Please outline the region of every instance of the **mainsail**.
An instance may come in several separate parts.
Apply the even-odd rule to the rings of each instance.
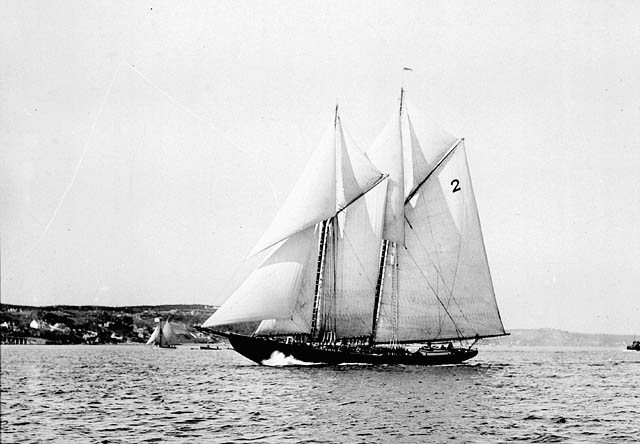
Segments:
[[[396,341],[401,342],[480,337],[504,334],[495,298],[470,179],[463,142],[459,141],[416,191],[405,207],[406,238],[404,247],[397,249],[386,272],[387,282],[381,298],[379,320],[375,338],[376,342]]]
[[[496,303],[463,141],[452,136],[422,117],[405,103],[402,90],[399,108],[366,154],[361,152],[343,128],[337,110],[333,123],[293,191],[253,252],[271,248],[269,256],[202,326],[209,327],[249,321],[261,321],[256,336],[304,335],[310,341],[327,342],[358,340],[387,344],[487,337],[505,334]]]

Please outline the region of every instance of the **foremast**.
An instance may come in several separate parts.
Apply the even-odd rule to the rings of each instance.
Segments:
[[[310,335],[311,341],[315,341],[319,335],[319,325],[320,311],[323,300],[322,296],[323,292],[324,277],[327,246],[327,239],[332,221],[334,217],[321,221],[320,235],[318,245],[318,254],[316,278],[314,293],[313,306]],[[338,115],[339,105],[336,104],[335,109],[333,127],[334,125],[333,151],[336,151],[336,134],[338,127]]]

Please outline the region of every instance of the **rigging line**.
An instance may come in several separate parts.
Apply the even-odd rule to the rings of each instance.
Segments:
[[[365,268],[361,261],[360,261],[359,257],[356,253],[356,249],[355,248],[349,239],[346,235],[342,237],[347,241],[347,242],[351,248],[356,259],[360,267],[368,281],[371,288],[371,289],[375,290],[375,286],[371,281],[370,277],[365,273]]]
[[[417,263],[415,259],[410,252],[406,246],[405,246],[404,250],[413,262],[416,268],[420,273],[425,281],[444,310],[447,315],[451,320],[457,332],[461,334],[461,332],[452,316],[449,312],[448,308],[442,301],[438,295],[437,292],[424,274]],[[422,243],[416,235],[416,237],[422,246]]]
[[[435,289],[430,285],[432,291],[437,295],[440,282],[441,280],[445,290],[448,290],[446,282],[442,271],[442,267],[439,256],[435,250],[435,261],[431,256],[428,249],[425,246],[420,238],[416,233],[416,238],[428,258],[431,262],[438,278],[436,281],[436,287]],[[427,216],[427,225],[432,239],[435,238],[431,223],[431,219]],[[411,230],[416,232],[405,211],[404,217]],[[426,200],[425,193],[421,193],[418,197],[418,199]],[[439,334],[442,329],[442,319],[439,319]],[[457,327],[451,316],[449,316],[454,323],[457,332],[458,331]],[[427,203],[423,201],[423,205],[427,205]]]
[[[437,253],[435,255],[438,263],[436,267],[434,262],[434,268],[443,284],[444,288],[447,292],[450,300],[454,302],[465,321],[471,324],[469,320],[464,313],[455,297],[453,295],[453,289],[455,285],[459,263],[461,248],[461,240],[458,245],[458,249],[456,257],[456,265],[454,271],[453,281],[450,286],[448,286],[441,269],[442,267],[440,257]],[[416,236],[417,239],[427,256],[431,259],[428,251],[418,236]],[[431,222],[429,218],[427,221],[431,237],[434,238],[434,234],[431,227]],[[405,213],[405,219],[410,228],[415,232],[411,223]],[[419,198],[424,198],[424,193],[420,193]],[[440,187],[440,195],[442,195],[442,190]],[[457,325],[456,326],[456,330],[458,330]],[[457,235],[461,238],[460,234]]]
[[[224,141],[239,151],[247,154],[251,154],[234,142],[220,129],[207,120],[195,113],[192,109],[185,105],[160,87],[134,66],[131,64],[130,69],[151,86],[172,102],[177,105],[195,118],[203,123],[222,137]],[[275,202],[280,203],[277,195],[276,188],[268,175],[264,175],[271,189]]]
[[[441,280],[446,289],[446,283],[444,277],[442,273],[442,269],[439,255],[437,254],[437,250],[435,251],[436,261],[431,258],[429,252],[423,244],[420,238],[416,232],[416,238],[425,253],[431,262],[436,273],[438,278],[436,281],[436,289],[431,291],[437,294],[440,281]],[[431,219],[427,216],[427,225],[432,239],[434,239],[434,234],[432,228]],[[442,319],[443,318],[439,317],[438,322],[438,335],[440,335],[442,331],[443,325]],[[416,231],[410,223],[405,212],[405,219],[414,232]],[[424,195],[422,192],[418,197],[418,199],[425,199]],[[446,307],[445,310],[446,313]]]
[[[210,128],[223,137],[225,141],[237,149],[244,152],[244,150],[226,136],[224,132],[215,126],[209,121],[197,114],[190,108],[161,88],[134,66],[131,64],[130,69],[151,86],[172,102],[187,112],[192,116],[203,123]]]
[[[365,194],[372,190],[382,182],[389,175],[385,174],[380,178],[364,193],[357,197],[347,205],[338,211],[334,217],[335,218],[338,214],[342,212],[349,206],[365,196]],[[362,270],[364,271],[364,267],[361,262],[357,254],[355,254],[356,250],[347,236],[343,236],[347,241],[351,247],[358,262]],[[366,276],[371,288],[375,290],[376,286],[370,280],[369,276]]]
[[[342,207],[338,209],[333,217],[338,216],[336,215],[345,210],[359,199],[364,196],[374,188],[381,183],[390,175],[381,173],[380,172],[380,176],[374,181],[370,187],[347,203]]]
[[[453,300],[464,320],[470,325],[473,325],[466,316],[453,294],[453,290],[455,285],[459,265],[461,249],[462,245],[462,234],[459,234],[459,242],[456,257],[456,264],[454,270],[453,279],[449,293],[450,300]],[[463,224],[466,220],[466,216],[462,222]],[[473,329],[476,333],[477,335],[477,330]],[[466,206],[465,208],[465,214],[466,212]]]
[[[434,262],[434,267],[443,285],[444,289],[447,293],[449,297],[448,301],[449,305],[451,300],[453,301],[464,319],[466,321],[471,324],[453,295],[453,291],[457,274],[459,263],[461,248],[461,235],[458,234],[459,240],[456,258],[456,263],[453,274],[453,280],[450,286],[447,283],[442,272],[442,266],[440,258],[436,250],[435,254],[437,261],[437,268]],[[423,244],[418,235],[416,237],[427,256],[430,258],[429,252]],[[435,238],[432,229],[431,221],[429,217],[427,220],[430,233],[432,238]],[[411,228],[413,228],[408,218],[405,213],[405,219]],[[457,332],[461,333],[458,328],[454,321],[454,323]],[[444,198],[441,187],[440,190],[440,195]],[[425,196],[422,192],[419,198]],[[447,214],[451,215],[450,210]]]
[[[63,203],[74,184],[85,157],[88,151],[89,145],[100,117],[106,104],[117,77],[121,69],[122,65],[120,63],[116,68],[113,76],[106,92],[103,97],[90,129],[88,136],[84,144],[83,150],[74,170],[71,178],[49,220],[39,238],[33,246],[28,252],[26,256],[30,256],[47,234],[59,211]]]
[[[464,140],[463,138],[459,138],[454,144],[438,162],[436,165],[425,177],[409,194],[405,199],[404,204],[407,205],[413,197],[426,182],[444,163],[450,156],[454,151]]]
[[[134,66],[132,64],[129,68],[153,88],[159,92],[164,96],[201,122],[221,136],[228,143],[238,151],[249,154],[241,147],[228,138],[224,132],[205,119],[161,88]],[[269,175],[264,175],[264,176],[270,188],[275,202],[280,204],[281,203],[274,184]],[[240,263],[236,272],[244,265],[248,258]]]

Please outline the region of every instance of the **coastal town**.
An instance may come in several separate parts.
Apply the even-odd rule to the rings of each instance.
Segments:
[[[198,329],[200,324],[215,311],[215,307],[204,305],[173,305],[151,306],[110,307],[90,306],[61,306],[35,307],[5,304],[0,304],[0,332],[2,344],[104,344],[143,343],[147,341],[156,326],[160,321],[170,320],[181,341],[185,343],[207,343],[217,341],[214,337]]]

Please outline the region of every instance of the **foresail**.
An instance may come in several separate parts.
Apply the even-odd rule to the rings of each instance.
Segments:
[[[461,143],[446,159],[418,190],[413,201],[405,206],[406,225],[406,246],[397,248],[397,276],[389,270],[382,297],[376,338],[376,342],[432,340],[447,338],[471,338],[477,336],[499,335],[504,333],[496,302],[481,232],[479,219],[463,144]]]
[[[364,196],[356,201],[337,217],[329,241],[323,291],[322,322],[324,330],[334,331],[339,338],[369,337],[371,334],[374,297],[378,273],[380,248],[382,238],[387,182],[385,179]]]
[[[314,225],[288,238],[271,253],[249,276],[216,312],[204,323],[202,327],[212,327],[240,322],[259,321],[267,319],[290,319],[311,308],[314,289],[308,290],[308,273],[315,273],[314,267],[317,251],[318,234]]]
[[[334,215],[336,211],[336,169],[335,126],[332,122],[292,190],[288,197],[267,230],[252,251],[251,255],[256,254],[292,235]]]

